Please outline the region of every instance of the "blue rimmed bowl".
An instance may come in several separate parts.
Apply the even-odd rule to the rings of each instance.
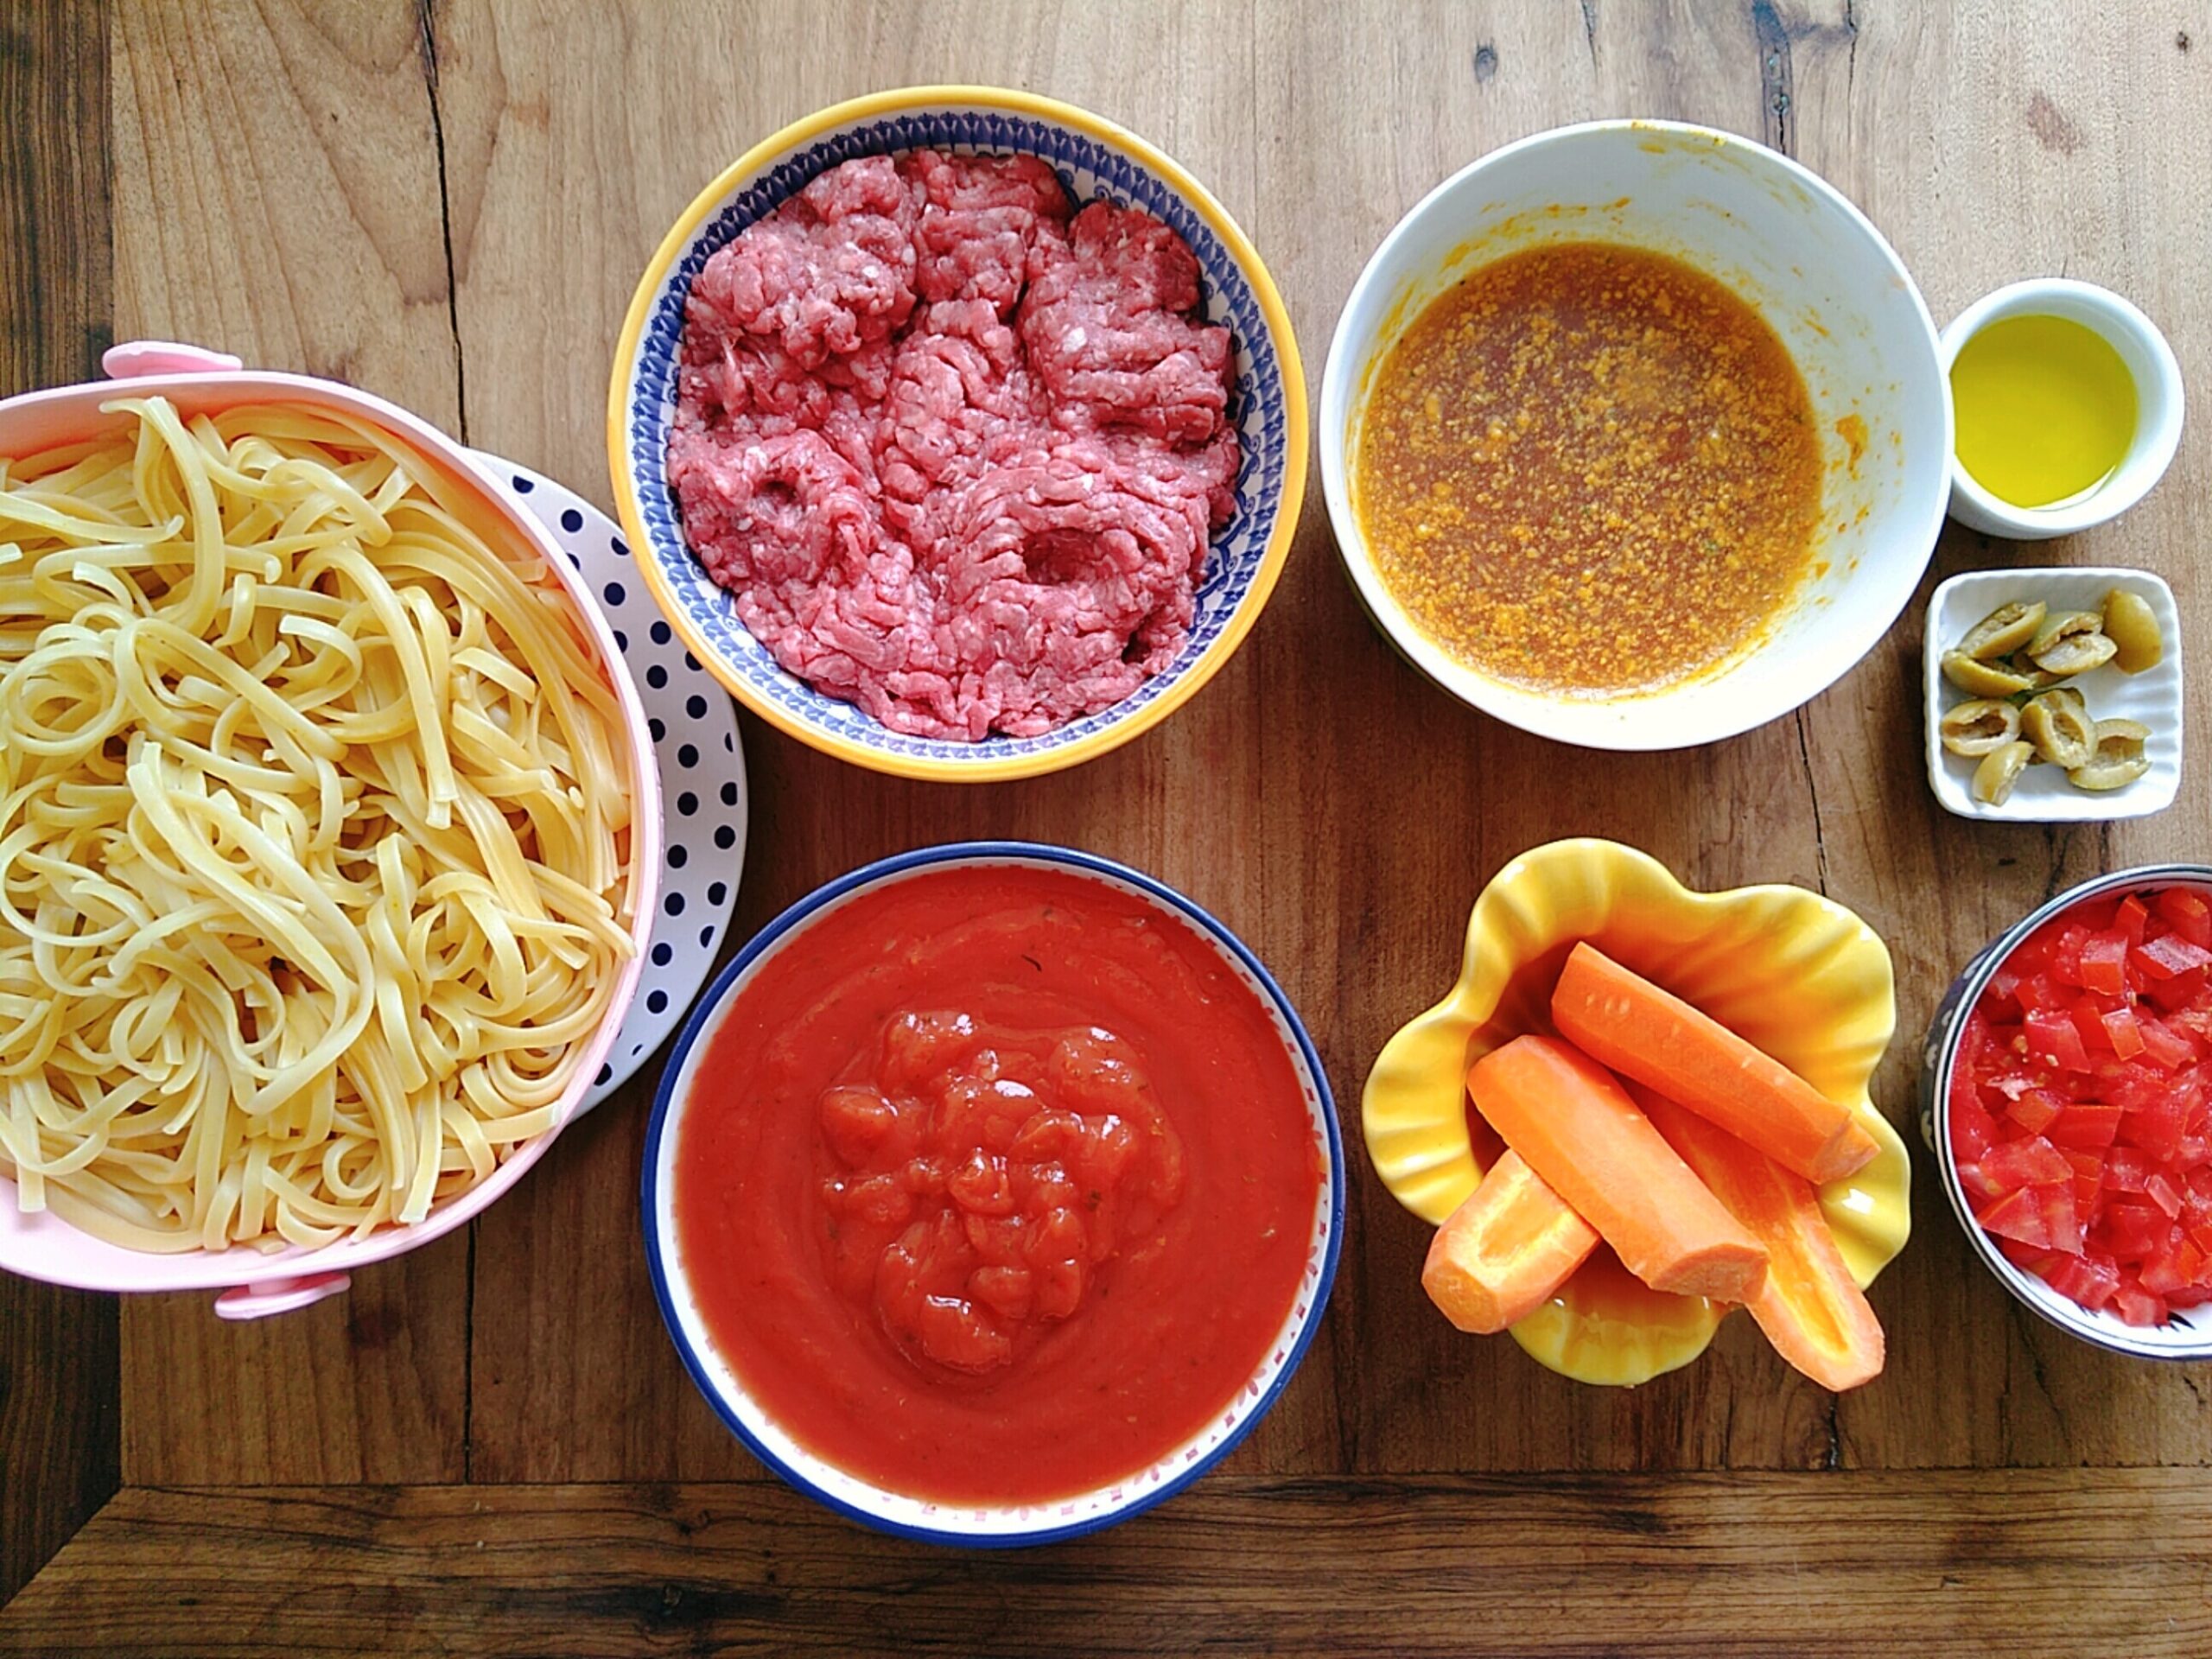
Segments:
[[[1197,691],[1235,652],[1264,607],[1289,552],[1304,493],[1309,439],[1305,384],[1288,313],[1257,251],[1221,205],[1176,162],[1140,137],[1094,114],[1030,93],[980,86],[932,86],[880,92],[830,107],[787,127],[748,151],[696,198],[658,249],[633,297],[616,348],[607,417],[610,463],[617,509],[649,589],[690,651],[739,700],[771,724],[828,753],[887,773],[942,781],[993,781],[1056,771],[1108,752],[1157,724]],[[817,690],[782,667],[739,619],[730,595],[715,584],[688,548],[665,473],[686,297],[708,257],[829,168],[853,158],[921,147],[1036,155],[1052,165],[1078,204],[1102,198],[1153,213],[1187,241],[1200,265],[1205,318],[1231,330],[1235,377],[1230,409],[1243,448],[1232,518],[1213,535],[1186,645],[1170,666],[1112,707],[1039,736],[962,742],[894,734],[855,706]]]
[[[793,1488],[844,1516],[895,1535],[984,1548],[1036,1544],[1083,1535],[1127,1519],[1186,1488],[1225,1457],[1274,1405],[1300,1364],[1327,1304],[1338,1262],[1345,1209],[1343,1149],[1330,1089],[1316,1051],[1287,996],[1252,952],[1226,926],[1190,899],[1137,870],[1080,851],[1018,842],[973,842],[938,846],[884,859],[829,882],[779,915],[747,944],[701,1000],[673,1047],[655,1099],[644,1156],[642,1208],[648,1268],[664,1322],[694,1382],[745,1446]],[[842,1469],[798,1441],[760,1406],[712,1341],[695,1297],[676,1224],[672,1198],[675,1162],[689,1103],[715,1036],[740,994],[769,961],[803,944],[814,925],[842,905],[925,872],[962,867],[1049,868],[1096,880],[1190,926],[1268,1013],[1300,1088],[1324,1164],[1306,1264],[1289,1312],[1255,1373],[1206,1427],[1150,1465],[1092,1491],[1046,1502],[992,1507],[933,1502],[889,1491]]]

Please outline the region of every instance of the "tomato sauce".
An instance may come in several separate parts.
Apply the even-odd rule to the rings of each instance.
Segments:
[[[1033,1503],[1108,1484],[1157,1460],[1226,1408],[1268,1354],[1300,1287],[1322,1180],[1322,1154],[1298,1079],[1263,1004],[1192,927],[1102,882],[1058,870],[1001,867],[929,870],[850,901],[817,921],[741,991],[705,1058],[675,1153],[674,1200],[678,1246],[714,1343],[765,1409],[797,1440],[836,1466],[904,1495],[950,1503]]]

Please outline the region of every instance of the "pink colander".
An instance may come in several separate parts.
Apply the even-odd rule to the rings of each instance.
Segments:
[[[264,1253],[247,1247],[162,1255],[133,1250],[91,1236],[50,1212],[26,1216],[16,1208],[13,1182],[0,1176],[0,1269],[76,1287],[118,1293],[219,1288],[214,1311],[226,1319],[251,1319],[304,1306],[346,1289],[350,1271],[422,1246],[461,1227],[514,1186],[540,1159],[586,1093],[612,1046],[638,985],[658,897],[662,794],[645,713],[607,622],[559,550],[537,522],[512,505],[466,448],[429,424],[391,404],[336,382],[299,375],[244,371],[237,358],[169,342],[143,341],[114,346],[102,359],[110,380],[62,387],[0,401],[0,455],[22,455],[95,436],[130,417],[100,412],[127,379],[129,393],[163,395],[188,417],[247,404],[275,403],[336,411],[373,424],[415,453],[467,499],[478,530],[537,557],[558,582],[617,696],[627,730],[632,802],[630,849],[633,954],[620,973],[606,1014],[560,1103],[552,1131],[519,1147],[490,1177],[411,1225],[386,1227],[361,1241]]]

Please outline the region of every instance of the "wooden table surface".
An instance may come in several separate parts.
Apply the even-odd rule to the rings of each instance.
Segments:
[[[2203,1654],[2212,1649],[2212,1431],[2201,1373],[2105,1357],[2027,1317],[1972,1260],[1920,1159],[1912,1243],[1872,1292],[1890,1339],[1886,1375],[1840,1400],[1796,1377],[1737,1319],[1695,1366],[1630,1393],[1581,1388],[1442,1322],[1416,1284],[1426,1236],[1352,1154],[1351,1213],[1332,1307],[1296,1383],[1223,1471],[1155,1513],[1093,1540],[1015,1555],[972,1556],[867,1535],[775,1484],[721,1427],[683,1377],[649,1294],[636,1211],[649,1071],[467,1232],[358,1277],[346,1298],[252,1325],[218,1323],[204,1294],[117,1302],[0,1278],[0,1652],[148,1656],[864,1650],[1166,1652]],[[1821,171],[1864,207],[1912,267],[1939,319],[2012,278],[2059,271],[2126,290],[2169,332],[2185,368],[2212,359],[2212,15],[2204,4],[1584,0],[664,4],[18,0],[0,14],[0,257],[7,311],[0,393],[92,377],[109,340],[172,336],[366,387],[607,502],[602,406],[615,326],[651,248],[695,190],[755,139],[834,99],[908,82],[971,79],[1041,90],[1109,115],[1178,155],[1247,227],[1286,293],[1313,378],[1353,276],[1389,226],[1433,183],[1506,139],[1600,114],[1689,118],[1762,137]],[[1406,669],[1363,621],[1332,547],[1316,476],[1286,577],[1230,667],[1160,730],[1073,773],[993,788],[906,785],[830,762],[747,720],[755,814],[734,940],[826,878],[889,851],[984,833],[1077,844],[1149,869],[1222,915],[1275,970],[1312,1027],[1349,1121],[1378,1045],[1451,979],[1470,900],[1511,855],[1562,834],[1607,834],[1647,848],[1696,886],[1801,882],[1858,908],[1894,952],[1901,1023],[1877,1098],[1906,1124],[1915,1039],[1961,963],[2038,899],[2103,868],[2203,852],[2202,762],[2172,810],[2113,829],[1970,826],[1940,811],[1919,773],[1917,607],[1853,673],[1796,716],[1695,753],[1602,758],[1549,747],[1470,713]],[[2160,491],[2115,527],[2037,548],[1948,531],[1929,576],[2016,560],[2135,563],[2171,578],[2197,645],[2212,610],[2197,503],[2212,463],[2212,420],[2198,418]],[[2192,658],[2191,726],[2212,733],[2201,664]]]

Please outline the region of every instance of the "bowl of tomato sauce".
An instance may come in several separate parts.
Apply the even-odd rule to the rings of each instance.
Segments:
[[[2107,1351],[2144,1358],[2212,1359],[2212,867],[2180,863],[2133,868],[2097,878],[2051,899],[1993,943],[1949,988],[1931,1025],[1923,1062],[1923,1126],[1951,1205],[1977,1255],[2015,1297],[2050,1323]]]
[[[1033,1543],[1096,1531],[1173,1495],[1226,1456],[1287,1386],[1322,1316],[1337,1263],[1344,1205],[1341,1141],[1325,1074],[1291,1002],[1248,947],[1192,900],[1140,872],[1082,852],[1020,842],[963,842],[893,856],[830,881],[771,922],[723,971],[678,1038],[656,1099],[643,1166],[648,1264],[668,1329],[694,1381],[734,1434],[785,1482],[852,1519],[899,1535],[982,1547]]]

